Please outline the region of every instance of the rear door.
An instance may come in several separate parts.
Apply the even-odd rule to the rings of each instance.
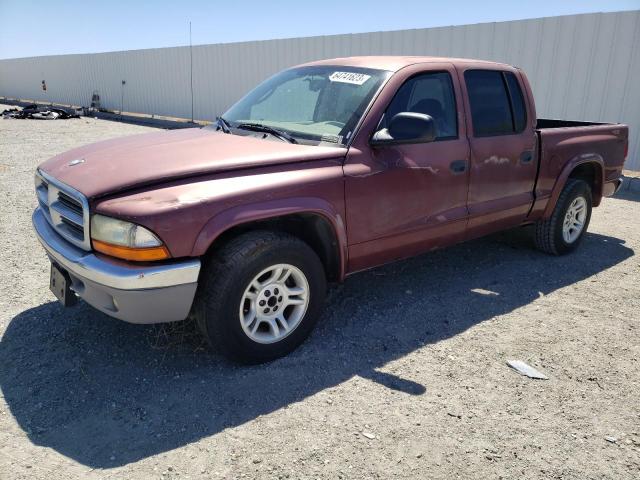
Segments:
[[[469,138],[471,149],[468,206],[470,216],[467,231],[467,238],[475,237],[520,224],[528,214],[534,198],[533,192],[537,170],[537,159],[535,153],[535,116],[527,103],[519,72],[506,66],[504,69],[495,68],[467,68],[463,74],[466,99],[467,117],[470,121]]]

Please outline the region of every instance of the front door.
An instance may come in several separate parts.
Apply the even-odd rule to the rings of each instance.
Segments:
[[[456,70],[449,64],[429,64],[429,72],[415,66],[395,75],[384,89],[349,151],[345,164],[345,180],[347,228],[349,247],[349,271],[356,271],[459,241],[464,238],[467,215],[466,201],[467,197],[469,150],[462,105],[455,100],[461,96]],[[368,140],[373,132],[385,126],[399,112],[415,112],[429,114],[435,121],[438,136],[434,142],[375,147],[370,147]]]

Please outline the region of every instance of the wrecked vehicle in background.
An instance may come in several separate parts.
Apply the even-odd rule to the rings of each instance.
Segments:
[[[79,114],[75,110],[59,107],[30,104],[21,109],[15,108],[4,110],[0,115],[4,118],[28,119],[49,120],[62,119],[79,118]]]
[[[508,65],[483,61],[427,57],[353,57],[314,62],[288,69],[265,81],[228,110],[213,126],[139,135],[87,145],[56,156],[40,165],[34,178],[39,205],[32,216],[35,231],[51,260],[51,289],[64,305],[72,305],[78,297],[110,316],[136,323],[176,322],[193,315],[207,340],[228,357],[245,362],[264,362],[292,352],[310,334],[322,310],[327,283],[379,265],[521,225],[533,224],[538,248],[552,255],[568,254],[580,244],[589,224],[592,208],[619,189],[628,146],[628,128],[624,125],[537,118],[531,89],[524,71]]]

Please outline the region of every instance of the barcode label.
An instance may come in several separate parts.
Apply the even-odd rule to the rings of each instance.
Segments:
[[[334,72],[329,76],[329,80],[333,82],[337,82],[346,83],[357,85],[362,85],[372,76],[361,73],[351,72]]]

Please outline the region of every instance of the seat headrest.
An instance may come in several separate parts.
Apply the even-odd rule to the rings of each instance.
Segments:
[[[423,99],[418,102],[411,107],[410,111],[417,113],[427,114],[435,118],[439,118],[443,116],[443,108],[440,102],[436,99]]]

